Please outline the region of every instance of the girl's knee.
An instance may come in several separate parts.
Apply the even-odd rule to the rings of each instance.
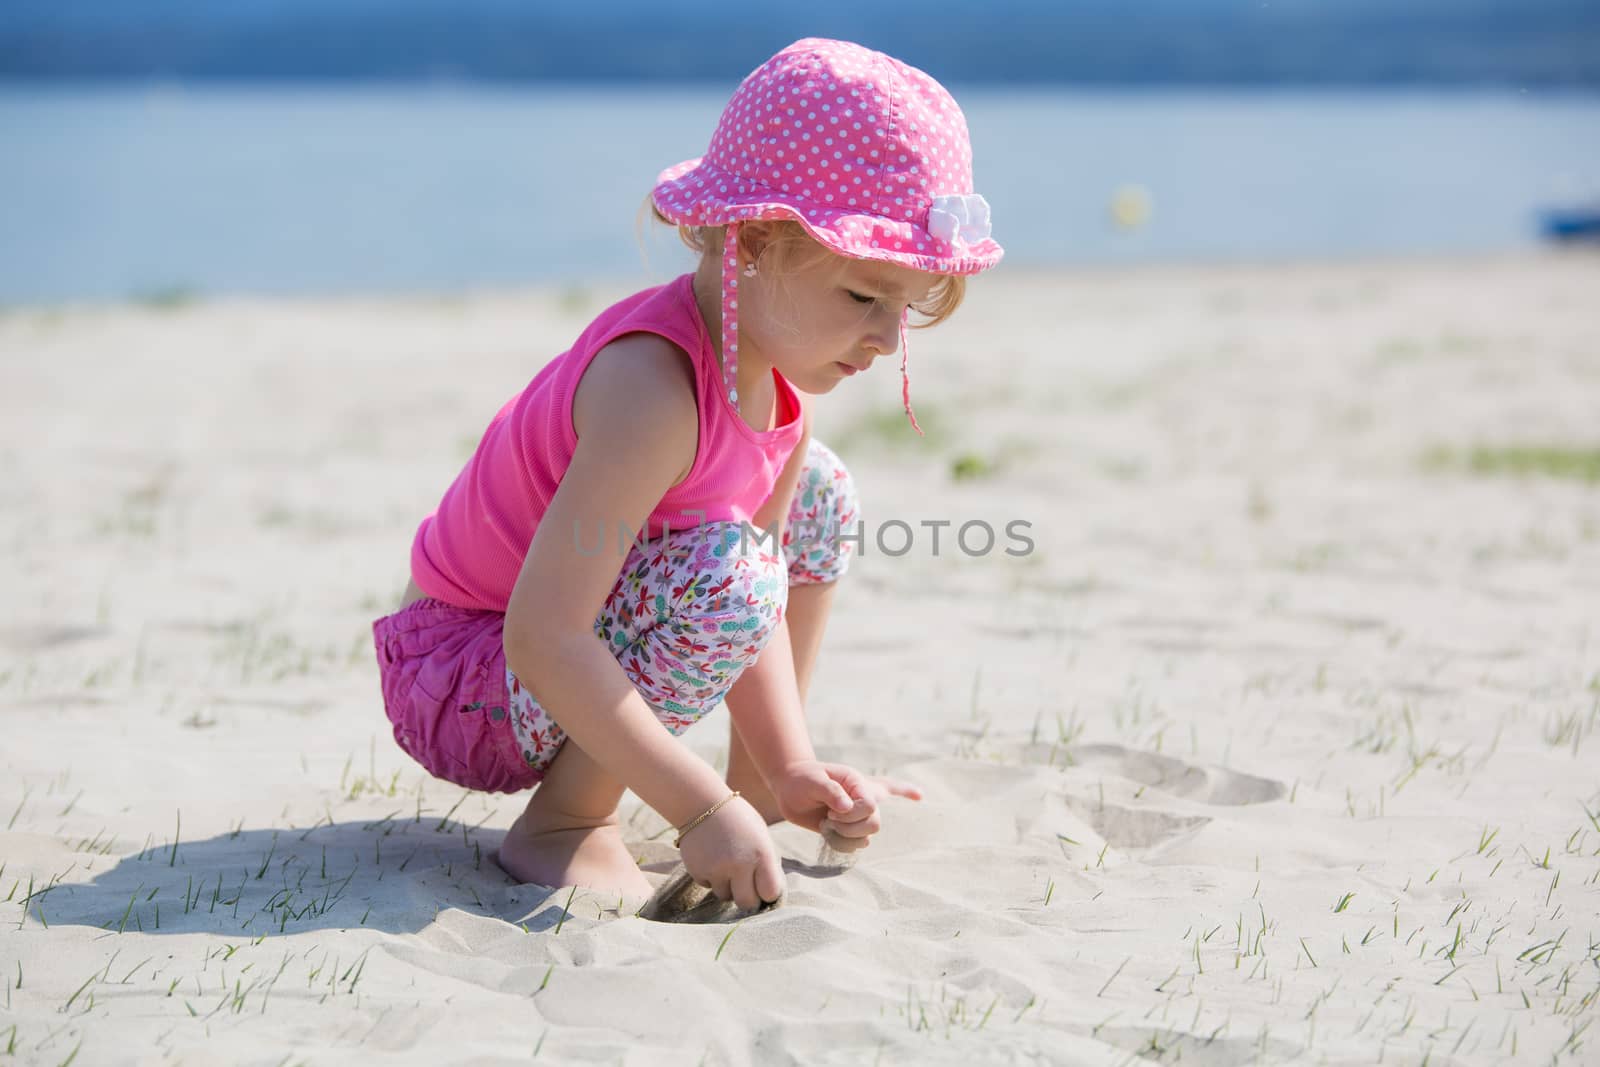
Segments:
[[[706,527],[709,550],[695,570],[673,586],[672,610],[667,625],[675,635],[698,634],[716,649],[759,649],[766,643],[787,602],[788,581],[783,559],[769,539],[764,546],[757,532],[743,523],[711,523]]]
[[[785,528],[783,549],[789,583],[799,585],[832,582],[843,576],[858,547],[862,532],[857,489],[853,477],[835,452],[813,437],[808,447],[807,458],[801,471]]]
[[[740,674],[758,658],[781,619],[787,600],[788,581],[781,555],[760,546],[752,530],[740,523],[712,523],[668,537],[671,564],[650,570],[640,578],[639,603],[649,619],[617,645],[618,658],[626,674],[671,732],[679,733],[716,705]]]

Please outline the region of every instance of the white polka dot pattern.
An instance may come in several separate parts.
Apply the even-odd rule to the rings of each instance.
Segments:
[[[927,74],[885,54],[848,42],[809,37],[782,50],[743,80],[726,107],[705,155],[662,171],[652,195],[662,214],[678,224],[711,226],[762,218],[794,218],[822,243],[843,255],[889,262],[932,273],[971,274],[993,267],[1004,253],[998,243],[988,238],[972,244],[942,241],[927,231],[928,211],[934,196],[972,193],[971,151],[965,117],[950,93]]]

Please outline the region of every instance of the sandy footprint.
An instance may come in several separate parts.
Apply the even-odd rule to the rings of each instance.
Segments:
[[[1114,744],[1089,744],[1072,747],[1071,753],[1076,767],[1106,775],[1116,775],[1169,795],[1205,804],[1232,806],[1265,803],[1281,799],[1289,792],[1286,783],[1219,767],[1194,764],[1171,757]]]
[[[1112,803],[1099,804],[1081,797],[1074,806],[1080,816],[1106,842],[1116,849],[1127,850],[1151,848],[1206,826],[1213,820],[1208,816],[1183,814],[1154,807],[1138,808]]]

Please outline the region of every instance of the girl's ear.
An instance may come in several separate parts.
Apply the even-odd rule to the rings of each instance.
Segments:
[[[755,262],[776,235],[777,224],[771,220],[757,220],[740,224],[739,231],[740,255],[742,261]]]

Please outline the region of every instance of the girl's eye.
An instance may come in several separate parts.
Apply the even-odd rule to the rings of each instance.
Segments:
[[[852,291],[847,290],[848,295],[853,301],[863,304],[870,304],[876,302],[875,298]]]

